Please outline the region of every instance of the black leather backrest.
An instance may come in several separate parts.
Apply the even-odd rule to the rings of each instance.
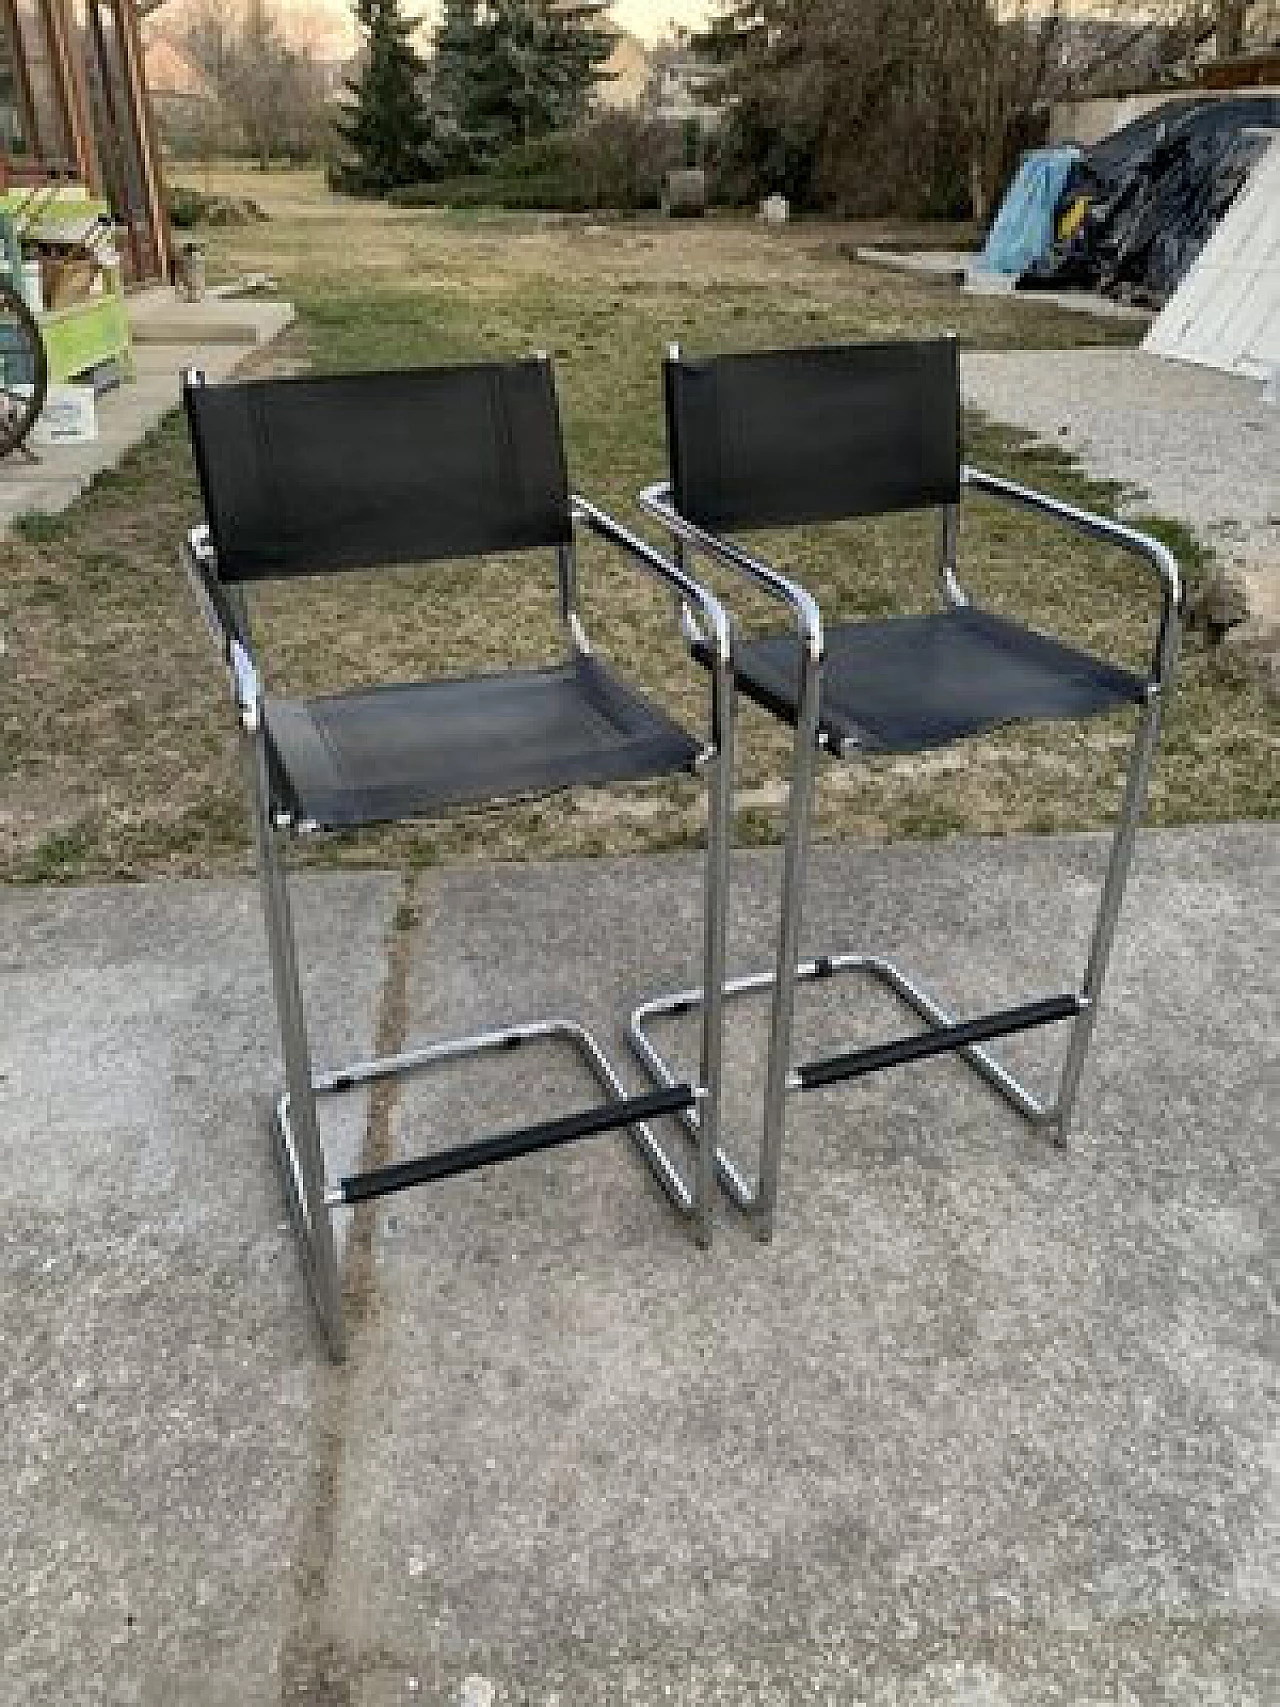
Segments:
[[[190,430],[221,578],[244,581],[559,545],[571,537],[568,486],[551,364],[536,358],[516,362],[319,377],[288,378],[183,388]]]
[[[960,401],[956,342],[951,338],[733,354],[704,360],[680,357],[664,364],[671,484],[677,510],[705,528],[727,530],[819,522],[959,502],[961,460]]]

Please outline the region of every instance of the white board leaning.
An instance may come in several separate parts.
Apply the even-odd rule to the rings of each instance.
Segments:
[[[1276,137],[1184,280],[1151,327],[1142,347],[1149,352],[1255,378],[1269,379],[1280,366],[1280,138]]]

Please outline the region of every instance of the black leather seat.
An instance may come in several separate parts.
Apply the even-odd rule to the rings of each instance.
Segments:
[[[550,668],[374,687],[306,701],[268,697],[265,712],[275,803],[298,819],[326,828],[352,827],[425,815],[441,808],[572,786],[639,780],[691,769],[700,745],[596,658],[580,657]]]
[[[831,626],[826,629],[820,730],[835,751],[910,752],[940,746],[1006,723],[1030,719],[1076,719],[1143,702],[1145,679],[994,613],[967,606],[931,614]],[[783,632],[741,645],[734,660],[738,688],[776,715],[794,724],[797,714],[801,656],[796,635]]]

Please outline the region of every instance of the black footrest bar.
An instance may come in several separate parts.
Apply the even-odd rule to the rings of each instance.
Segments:
[[[794,1069],[793,1088],[806,1091],[857,1078],[897,1065],[977,1044],[994,1038],[1076,1017],[1087,1003],[1078,994],[1051,997],[961,1023],[938,1027],[918,1034],[806,1064]]]
[[[460,1174],[663,1116],[679,1113],[695,1105],[696,1095],[691,1085],[683,1084],[648,1094],[613,1101],[582,1112],[344,1178],[339,1185],[335,1201],[352,1204]]]

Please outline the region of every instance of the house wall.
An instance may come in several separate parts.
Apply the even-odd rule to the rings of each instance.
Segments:
[[[157,132],[146,88],[134,0],[0,0],[0,180],[34,184],[75,178],[111,201],[124,237],[121,245],[132,281],[168,276],[170,245]]]

